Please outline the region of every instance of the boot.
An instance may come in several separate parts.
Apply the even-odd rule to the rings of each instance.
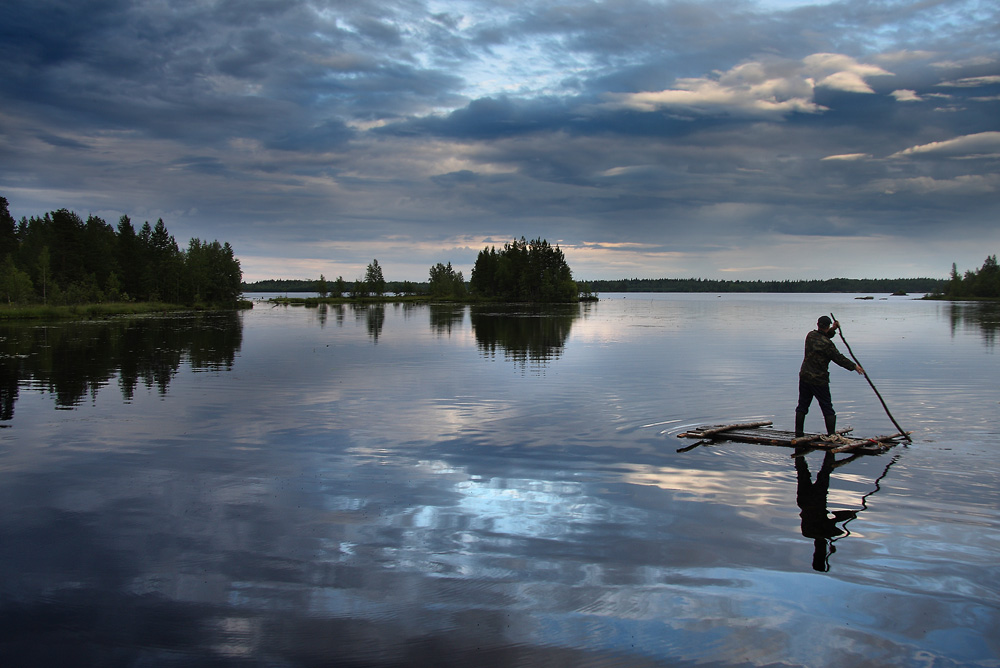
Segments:
[[[804,434],[804,430],[805,414],[797,412],[795,414],[795,437],[802,437]]]
[[[836,432],[836,414],[824,416],[828,435],[834,435]]]

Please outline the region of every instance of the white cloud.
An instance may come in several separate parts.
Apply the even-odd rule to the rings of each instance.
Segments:
[[[951,81],[938,83],[937,85],[943,87],[970,88],[994,85],[1000,83],[1000,75],[993,75],[989,76],[969,77]]]
[[[915,146],[893,154],[889,157],[895,158],[919,155],[941,155],[954,158],[973,157],[990,157],[1000,155],[1000,132],[992,131],[967,135],[948,140]]]
[[[892,92],[890,95],[900,102],[912,102],[921,101],[922,99],[915,91],[907,89],[900,89]]]
[[[846,92],[861,93],[874,93],[874,91],[858,73],[845,71],[835,73],[824,78],[817,83],[817,87],[825,87]]]
[[[803,61],[804,73],[818,81],[816,85],[846,92],[865,93],[874,93],[873,89],[866,82],[867,77],[892,75],[891,73],[878,66],[860,63],[855,59],[845,55],[829,53],[821,53],[808,56]]]
[[[678,79],[673,88],[663,90],[608,94],[606,108],[628,109],[643,112],[665,111],[690,115],[738,115],[746,117],[779,118],[795,113],[819,113],[827,109],[814,101],[815,88],[820,87],[855,93],[874,93],[866,78],[876,76],[884,76],[892,74],[878,66],[861,63],[847,55],[821,53],[808,56],[799,63],[775,60],[746,62],[724,72],[715,72],[714,76]]]
[[[864,153],[852,153],[846,154],[833,155],[822,158],[821,161],[854,161],[868,159],[872,157],[870,154]]]
[[[778,96],[776,90],[787,82],[773,80],[752,86],[729,86],[717,81],[701,79],[684,79],[677,82],[679,88],[654,92],[644,92],[628,94],[610,94],[606,97],[612,101],[605,106],[647,112],[665,110],[693,114],[738,113],[743,116],[764,117],[781,117],[794,112],[815,113],[825,109],[807,97],[795,96],[784,98]]]

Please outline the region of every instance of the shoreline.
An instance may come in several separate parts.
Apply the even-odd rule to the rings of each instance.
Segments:
[[[116,302],[68,305],[0,305],[0,321],[51,320],[85,320],[116,316],[144,315],[188,311],[238,310],[252,308],[252,304],[246,300],[241,300],[234,305],[218,306],[172,304],[161,302]]]

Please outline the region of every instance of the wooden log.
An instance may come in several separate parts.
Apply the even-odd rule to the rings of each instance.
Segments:
[[[746,431],[737,431],[734,433],[727,433],[723,434],[722,438],[727,438],[733,441],[740,442],[788,447],[790,442],[789,438],[780,431],[772,435],[767,434],[766,430],[762,430],[758,432]]]
[[[677,453],[684,453],[694,449],[702,445],[713,443],[711,440],[700,440],[692,444],[681,448],[676,450]]]
[[[677,436],[679,437],[708,438],[724,432],[739,429],[747,429],[773,425],[771,421],[759,421],[761,422],[738,423],[720,426],[698,431],[686,432]]]

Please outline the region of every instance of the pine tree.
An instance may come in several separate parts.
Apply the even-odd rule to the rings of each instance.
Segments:
[[[378,297],[382,297],[386,289],[386,282],[381,268],[376,258],[368,265],[364,282],[365,282],[368,294]]]

